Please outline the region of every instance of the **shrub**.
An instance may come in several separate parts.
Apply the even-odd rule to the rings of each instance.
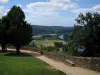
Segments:
[[[47,47],[43,45],[41,45],[40,48],[42,50],[50,52],[55,52],[59,50],[57,47],[53,46],[47,46]]]
[[[63,43],[61,42],[54,42],[54,45],[58,48],[59,48],[63,47]]]

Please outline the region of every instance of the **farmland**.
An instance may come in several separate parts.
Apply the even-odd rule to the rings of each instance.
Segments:
[[[54,46],[54,42],[62,42],[64,45],[66,42],[62,40],[34,40],[31,42],[31,45],[33,41],[37,46],[43,45],[46,46]]]

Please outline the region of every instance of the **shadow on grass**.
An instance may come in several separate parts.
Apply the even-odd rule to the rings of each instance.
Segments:
[[[3,56],[8,56],[21,57],[32,57],[32,55],[25,53],[16,54],[15,52],[9,52]]]
[[[21,52],[20,50],[20,54],[16,54],[16,51],[12,51],[10,50],[6,52],[2,52],[7,54],[4,55],[7,56],[11,56],[24,57],[30,57],[34,56],[32,57],[37,56],[41,56],[40,53],[34,52],[26,53],[28,52]]]

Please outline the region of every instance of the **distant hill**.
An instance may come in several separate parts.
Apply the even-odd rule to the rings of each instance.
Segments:
[[[74,27],[69,27],[57,26],[42,26],[36,25],[32,25],[33,33],[34,35],[41,34],[50,34],[59,33],[63,33],[72,32],[73,28]]]

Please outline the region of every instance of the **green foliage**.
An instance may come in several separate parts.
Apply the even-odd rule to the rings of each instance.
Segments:
[[[64,44],[63,49],[66,53],[67,52],[69,48],[68,49],[68,44]]]
[[[15,46],[16,49],[18,54],[19,54],[19,50],[21,46],[28,45],[26,44],[30,43],[32,35],[32,26],[25,21],[25,15],[21,8],[18,6],[13,6],[9,12],[8,12],[6,16],[3,16],[1,22],[0,20],[1,24],[0,27],[2,30],[1,40],[2,42],[1,41],[2,47],[6,45],[7,44],[13,44],[11,45]]]
[[[13,6],[9,12],[7,14],[9,21],[10,19],[10,24],[16,25],[19,26],[17,25],[21,26],[20,25],[25,19],[25,15],[21,8],[18,6]]]
[[[7,31],[7,36],[9,39],[8,38],[9,42],[9,43],[13,44],[16,48],[17,49],[17,53],[19,53],[19,51],[20,47],[26,45],[31,41],[32,33],[32,29],[31,25],[26,22],[25,19],[25,15],[21,8],[16,6],[13,6],[9,12],[8,11],[7,18],[8,18],[10,22],[9,23],[9,29]]]
[[[63,43],[61,42],[54,42],[54,45],[58,48],[59,48],[63,47]]]
[[[97,56],[95,54],[99,52],[100,54],[100,49],[99,51],[100,47],[100,14],[98,13],[86,13],[86,15],[80,14],[79,15],[77,19],[76,20],[77,23],[74,27],[74,29],[70,39],[72,43],[72,47],[73,45],[75,50],[76,49],[77,50],[79,46],[84,46],[86,48],[87,52],[86,51],[85,56]]]
[[[48,47],[41,45],[40,48],[42,50],[50,52],[56,52],[60,50],[56,47],[54,46],[46,46]]]

